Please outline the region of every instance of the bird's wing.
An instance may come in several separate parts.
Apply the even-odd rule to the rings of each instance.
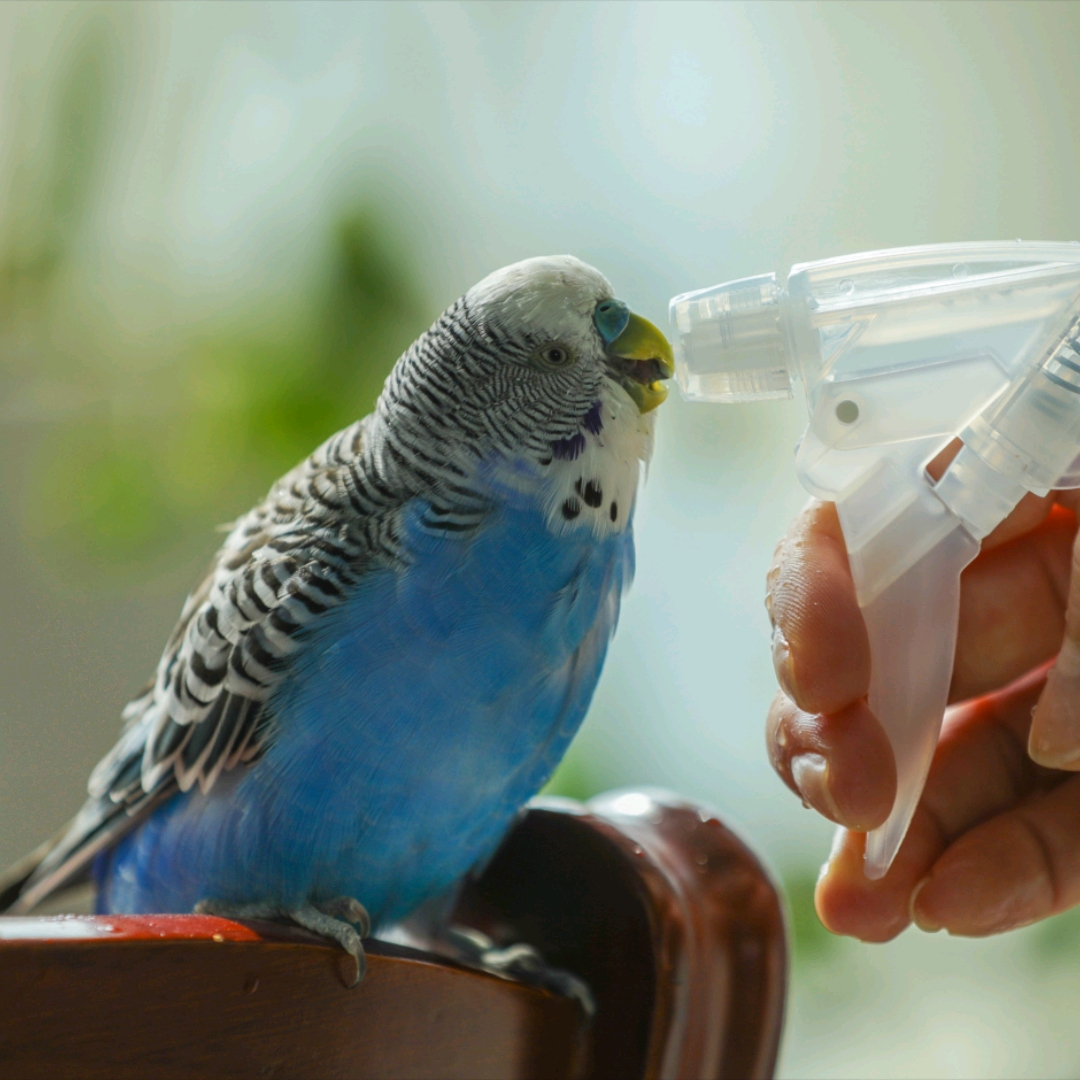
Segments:
[[[189,596],[149,687],[125,708],[121,739],[90,775],[89,799],[63,836],[28,874],[12,910],[26,910],[85,870],[96,853],[113,844],[174,791],[188,791],[197,781],[205,793],[223,771],[256,759],[274,738],[274,718],[266,704],[301,646],[304,629],[340,603],[369,566],[388,547],[380,533],[392,528],[393,499],[372,500],[359,472],[364,420],[335,435],[275,485],[265,500],[235,524],[203,581]]]

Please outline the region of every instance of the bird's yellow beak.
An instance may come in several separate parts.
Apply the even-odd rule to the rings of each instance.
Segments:
[[[607,346],[611,367],[617,379],[635,401],[642,414],[649,413],[667,398],[667,388],[659,381],[671,378],[674,374],[672,347],[662,332],[648,320],[631,312],[624,329]]]

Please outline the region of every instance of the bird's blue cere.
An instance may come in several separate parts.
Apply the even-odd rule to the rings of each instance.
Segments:
[[[598,304],[594,312],[593,321],[601,337],[606,344],[612,344],[626,329],[630,316],[629,308],[623,302],[613,299],[608,299]]]

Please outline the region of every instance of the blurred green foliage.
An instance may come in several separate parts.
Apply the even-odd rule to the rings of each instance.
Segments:
[[[65,261],[92,204],[95,184],[101,174],[104,145],[115,120],[115,73],[120,69],[115,36],[109,19],[91,17],[72,41],[44,107],[50,118],[44,131],[37,126],[38,110],[30,107],[36,87],[25,79],[19,86],[17,120],[21,120],[13,141],[18,150],[18,162],[10,181],[0,236],[0,314],[7,322],[19,315],[18,307],[34,306],[47,295]]]
[[[814,903],[814,894],[817,878],[817,870],[810,868],[792,869],[783,876],[783,885],[788,904],[792,942],[793,960],[795,965],[822,961],[833,955],[841,944],[841,940],[827,930],[818,918]]]
[[[594,763],[590,757],[580,751],[579,744],[574,743],[543,790],[540,794],[565,797],[583,802],[602,792],[606,786],[599,777]]]
[[[1045,964],[1056,964],[1064,961],[1074,965],[1080,953],[1080,906],[1071,910],[1043,921],[1029,931],[1031,943],[1036,959]]]
[[[362,208],[339,221],[329,248],[330,269],[289,328],[269,338],[260,333],[258,311],[247,325],[222,327],[189,343],[173,361],[123,388],[125,407],[56,431],[55,437],[41,442],[25,519],[34,539],[63,556],[122,565],[167,551],[183,521],[198,525],[242,512],[269,484],[332,433],[369,411],[393,362],[428,321],[401,256],[372,208]]]
[[[77,304],[53,302],[66,283],[66,273],[101,217],[99,172],[119,119],[120,65],[109,19],[90,18],[70,43],[54,84],[59,88],[38,118],[46,131],[23,137],[29,151],[6,191],[5,231],[0,236],[0,340],[20,345],[0,352],[0,379],[33,400],[67,388],[90,405],[43,423],[29,440],[20,514],[30,544],[60,571],[83,580],[95,572],[132,569],[173,549],[185,535],[239,515],[268,488],[269,484],[335,431],[369,411],[395,358],[431,320],[403,243],[378,205],[364,202],[340,213],[329,229],[317,264],[302,267],[290,297],[262,296],[245,303],[242,316],[179,332],[168,357],[104,355],[90,338],[57,324],[77,318]],[[50,343],[75,337],[80,348],[61,353]]]

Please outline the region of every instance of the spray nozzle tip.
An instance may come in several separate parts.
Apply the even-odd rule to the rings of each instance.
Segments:
[[[781,294],[775,275],[770,273],[676,296],[670,301],[669,313],[675,350],[676,373],[684,398],[727,403],[766,399],[792,398],[791,381],[783,335],[779,303]]]

